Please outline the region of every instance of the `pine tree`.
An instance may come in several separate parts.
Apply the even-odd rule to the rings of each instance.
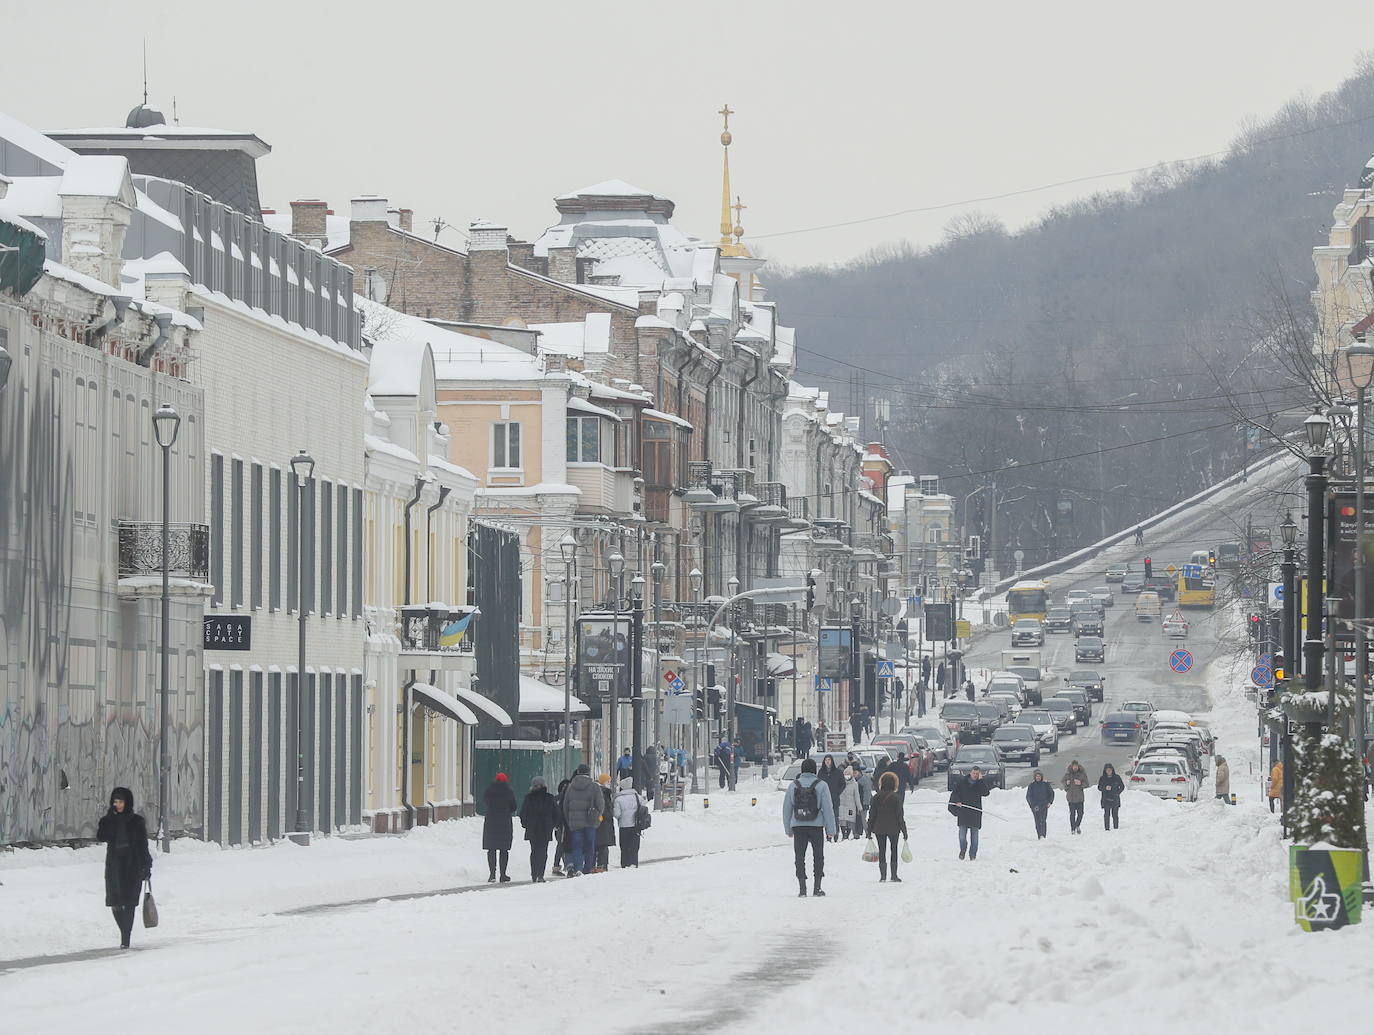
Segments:
[[[1324,732],[1316,725],[1303,725],[1293,745],[1298,777],[1293,800],[1288,811],[1288,823],[1295,843],[1309,845],[1323,843],[1336,847],[1358,849],[1364,845],[1364,808],[1360,765],[1350,744],[1337,733]]]

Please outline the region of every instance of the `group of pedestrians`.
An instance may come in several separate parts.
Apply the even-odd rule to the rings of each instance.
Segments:
[[[1081,834],[1088,788],[1093,785],[1091,778],[1079,761],[1073,760],[1061,780],[1068,808],[1071,834]],[[1103,812],[1104,830],[1118,829],[1121,798],[1125,788],[1124,783],[1112,764],[1107,763],[1096,783]],[[1034,817],[1038,839],[1047,837],[1047,811],[1055,796],[1054,788],[1046,783],[1042,771],[1038,769],[1034,772],[1031,785],[1027,788],[1027,801]]]
[[[619,844],[621,868],[638,867],[642,833],[651,823],[647,799],[635,789],[633,776],[622,776],[613,792],[609,773],[593,779],[588,766],[583,764],[552,793],[543,777],[535,776],[518,807],[506,773],[498,773],[483,795],[485,809],[482,846],[487,855],[490,883],[511,881],[507,868],[514,835],[514,818],[519,819],[530,847],[530,871],[532,883],[545,883],[549,843],[556,842],[553,875],[571,877],[607,871],[610,848]]]

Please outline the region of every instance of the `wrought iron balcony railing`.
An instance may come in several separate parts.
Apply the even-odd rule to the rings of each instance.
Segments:
[[[118,522],[118,569],[120,578],[162,575],[162,522],[122,521]],[[176,522],[169,524],[169,573],[170,577],[199,581],[209,581],[210,538],[208,524]]]
[[[432,607],[428,605],[406,605],[401,608],[400,629],[401,651],[408,652],[454,654],[473,654],[477,621],[481,611],[474,607]]]

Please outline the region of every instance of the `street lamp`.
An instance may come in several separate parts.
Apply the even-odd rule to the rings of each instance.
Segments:
[[[609,741],[607,757],[609,761],[606,771],[613,775],[619,754],[618,738],[619,734],[619,692],[621,676],[628,658],[621,658],[619,649],[621,632],[619,620],[623,573],[625,568],[625,558],[618,551],[608,555],[607,564],[611,577],[610,591],[612,599],[613,626],[613,638],[616,659],[611,690],[611,715],[607,729]]]
[[[654,631],[655,641],[654,648],[655,670],[654,676],[655,684],[654,713],[654,746],[656,750],[661,744],[662,735],[661,728],[662,707],[659,696],[663,689],[660,684],[661,674],[661,645],[662,641],[661,618],[662,591],[667,569],[661,561],[655,561],[649,566],[654,587]]]
[[[1322,675],[1321,605],[1324,568],[1324,526],[1327,479],[1325,472],[1325,449],[1331,421],[1317,411],[1304,420],[1304,430],[1309,447],[1309,473],[1306,479],[1308,495],[1308,586],[1304,651],[1305,689],[1311,691],[1319,689]]]
[[[564,564],[565,647],[564,756],[563,773],[567,776],[572,773],[571,722],[571,703],[573,674],[571,649],[572,635],[572,614],[573,608],[572,589],[573,571],[576,560],[577,542],[571,532],[567,532],[559,542],[559,551]]]
[[[736,717],[738,673],[738,656],[734,618],[733,613],[728,613],[727,618],[727,627],[729,634],[730,668],[730,676],[727,688],[726,740],[733,746],[737,732]],[[728,594],[732,598],[739,594],[741,581],[733,574],[727,582]],[[730,788],[734,791],[733,772],[730,776]]]
[[[163,456],[161,545],[162,549],[161,640],[161,683],[159,699],[160,716],[159,777],[159,835],[162,853],[170,852],[170,831],[167,817],[170,777],[170,755],[169,744],[170,722],[169,698],[170,664],[170,599],[169,580],[170,558],[170,451],[177,438],[181,418],[174,407],[164,402],[152,416],[155,436]],[[0,349],[0,387],[8,377],[9,355]]]
[[[1284,674],[1287,681],[1301,669],[1301,655],[1297,634],[1296,547],[1298,526],[1289,511],[1279,526],[1283,550],[1283,560],[1281,564],[1281,575],[1283,590],[1282,613],[1282,651],[1287,669]],[[1283,763],[1282,803],[1291,801],[1295,774],[1287,719],[1282,719],[1276,724],[1275,732],[1282,732],[1280,737],[1271,736],[1270,769],[1277,758],[1281,758]],[[1280,823],[1286,835],[1286,810]]]
[[[644,610],[643,598],[646,581],[641,572],[636,572],[631,581],[632,620],[630,645],[631,649],[630,666],[632,714],[632,753],[636,764],[642,767],[644,722],[643,713],[643,675],[642,671]],[[636,780],[636,789],[641,789],[638,780]]]
[[[305,699],[307,614],[306,575],[306,552],[314,547],[306,538],[306,490],[313,476],[316,461],[302,448],[290,463],[296,481],[297,497],[297,561],[298,656],[295,710],[295,738],[297,757],[297,775],[293,842],[304,845],[308,844],[310,832],[306,828],[304,790],[303,708]],[[403,717],[408,726],[409,715]]]
[[[694,680],[694,705],[696,700],[696,692],[700,692],[703,705],[702,721],[706,721],[705,703],[707,695],[705,684],[705,668],[706,646],[708,630],[702,626],[702,636],[696,666],[697,676]],[[703,620],[702,607],[703,574],[699,568],[694,567],[688,576],[698,621]],[[694,794],[698,793],[698,742],[699,726],[694,717],[692,724],[692,756],[690,793]]]

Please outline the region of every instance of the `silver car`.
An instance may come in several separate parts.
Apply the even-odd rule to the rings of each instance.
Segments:
[[[947,769],[954,750],[954,737],[941,722],[939,726],[931,725],[912,726],[904,727],[901,732],[923,737],[934,753],[936,769]]]
[[[999,728],[993,733],[992,744],[998,750],[1003,762],[1023,761],[1035,766],[1040,765],[1040,755],[1039,738],[1034,728],[1027,724],[1013,723]]]

